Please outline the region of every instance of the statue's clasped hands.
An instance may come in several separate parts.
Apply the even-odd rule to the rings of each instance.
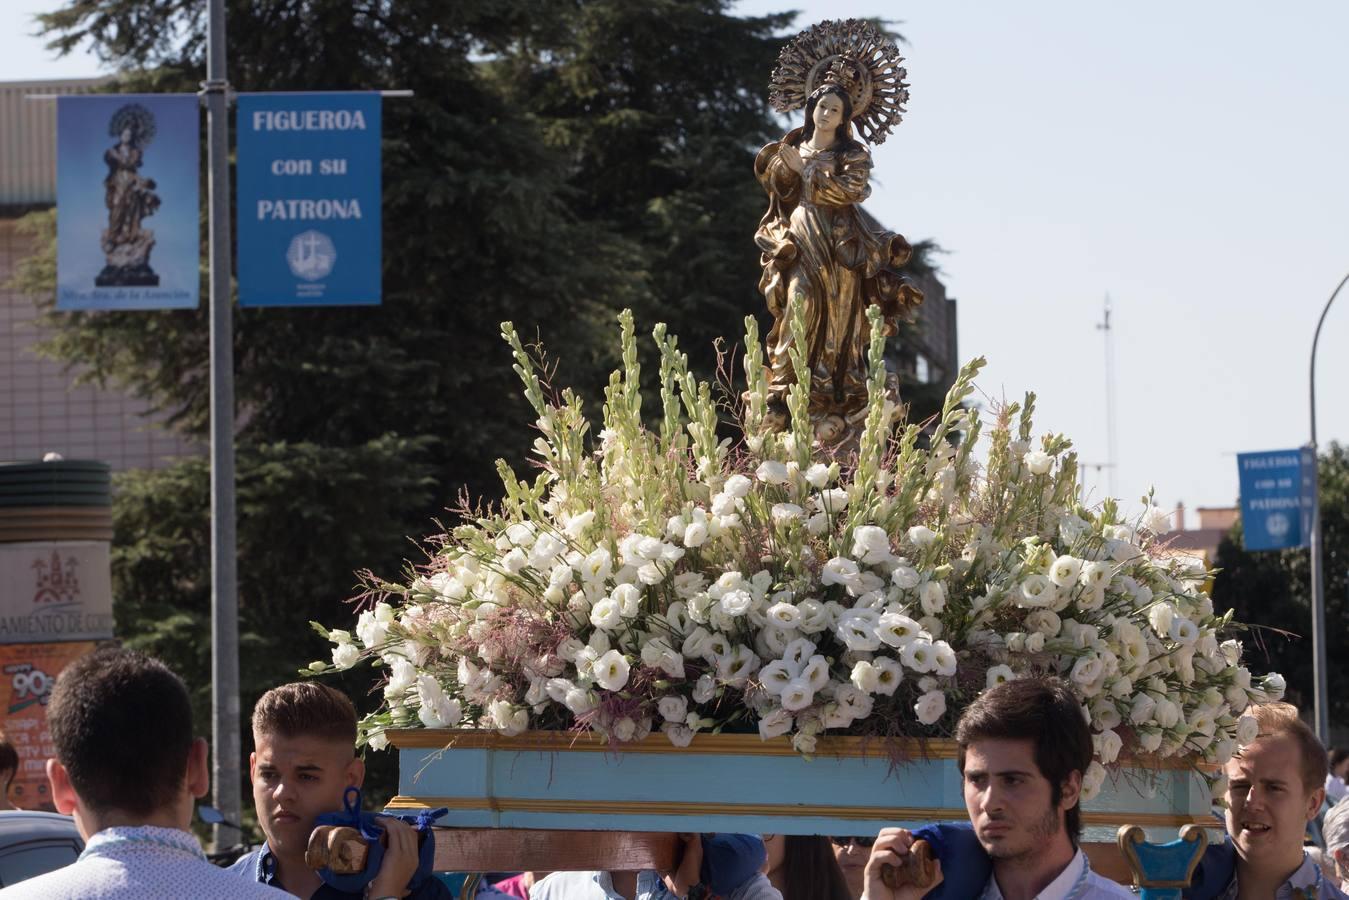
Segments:
[[[799,175],[804,173],[804,162],[797,148],[784,142],[779,146],[779,156],[787,167]]]

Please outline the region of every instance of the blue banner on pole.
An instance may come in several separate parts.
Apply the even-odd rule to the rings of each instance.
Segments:
[[[238,286],[240,306],[371,305],[381,302],[381,98],[377,92],[239,95],[237,103],[237,147]]]
[[[1238,454],[1241,513],[1246,550],[1274,550],[1308,546],[1310,537],[1310,517],[1315,498],[1315,455],[1310,448]]]
[[[78,95],[57,98],[57,310],[137,310],[197,307],[200,287],[199,100],[195,94],[159,94],[151,95]]]

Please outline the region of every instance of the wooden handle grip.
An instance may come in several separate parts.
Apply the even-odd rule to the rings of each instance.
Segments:
[[[888,887],[895,889],[910,885],[925,889],[931,887],[936,879],[935,862],[930,844],[926,840],[920,839],[913,843],[901,866],[885,866],[881,871],[882,880]]]
[[[328,868],[333,872],[340,875],[356,874],[364,871],[369,856],[369,844],[356,829],[345,826],[325,826],[317,826],[312,833],[307,846],[305,856],[306,865],[314,869]]]

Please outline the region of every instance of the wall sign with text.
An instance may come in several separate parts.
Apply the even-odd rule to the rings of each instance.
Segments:
[[[237,142],[238,289],[240,306],[365,305],[381,302],[381,96],[375,92],[354,93],[244,94],[237,98]]]

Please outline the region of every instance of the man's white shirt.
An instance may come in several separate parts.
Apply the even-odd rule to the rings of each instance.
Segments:
[[[0,892],[4,899],[65,900],[234,900],[280,900],[291,895],[265,885],[242,880],[236,875],[210,864],[193,834],[177,829],[146,826],[106,828],[92,835],[78,861],[62,868],[19,883]]]
[[[1083,851],[1079,848],[1067,867],[1048,885],[1036,895],[1036,900],[1114,900],[1118,898],[1128,898],[1136,900],[1135,895],[1119,884],[1094,873],[1091,869]],[[1003,895],[997,884],[995,875],[991,875],[979,900],[1003,900]]]

